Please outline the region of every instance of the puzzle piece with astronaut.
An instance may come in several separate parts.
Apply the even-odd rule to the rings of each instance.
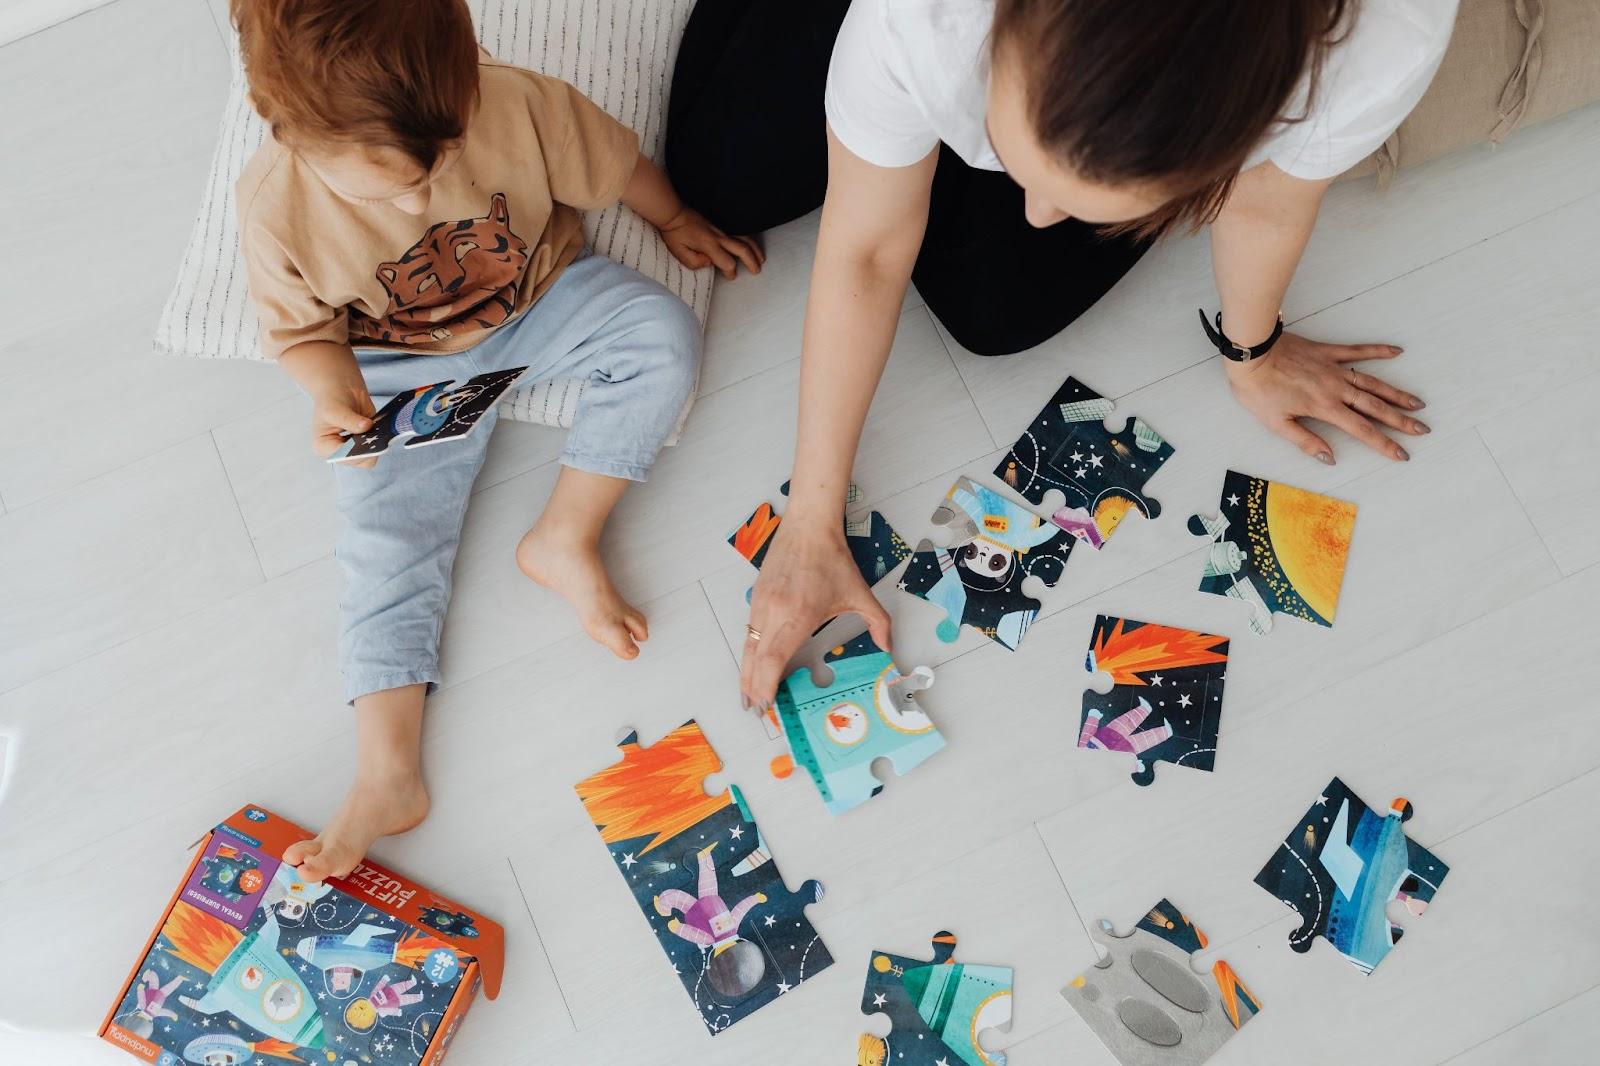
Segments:
[[[364,433],[350,435],[326,460],[330,463],[350,462],[380,455],[400,440],[407,449],[460,439],[470,434],[527,368],[520,367],[477,375],[459,384],[449,380],[422,386],[395,396],[373,415],[371,429]]]
[[[876,509],[863,514],[852,511],[863,497],[860,488],[852,481],[847,490],[844,528],[847,547],[857,568],[869,586],[876,585],[911,554],[911,549]],[[782,518],[770,502],[762,502],[728,538],[728,543],[759,571]],[[779,490],[786,499],[789,495],[790,483],[785,481]],[[747,589],[746,602],[751,598]]]
[[[862,1014],[887,1013],[893,1026],[886,1038],[863,1033],[858,1040],[858,1066],[1005,1066],[1008,1057],[1001,1051],[986,1052],[977,1044],[980,1032],[1011,1028],[1013,970],[1006,967],[955,962],[956,937],[950,931],[939,931],[932,939],[933,959],[922,961],[881,951],[872,951],[861,1003]]]

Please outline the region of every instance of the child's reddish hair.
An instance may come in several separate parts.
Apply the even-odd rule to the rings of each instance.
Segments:
[[[464,134],[478,98],[478,49],[466,0],[230,0],[231,17],[238,31],[253,104],[281,142],[291,145],[316,144],[382,146],[398,149],[429,170],[444,147]]]

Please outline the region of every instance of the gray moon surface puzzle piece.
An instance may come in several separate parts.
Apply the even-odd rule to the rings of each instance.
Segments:
[[[1158,1006],[1136,998],[1125,998],[1117,1004],[1118,1017],[1131,1032],[1152,1044],[1162,1047],[1175,1047],[1183,1041],[1183,1032],[1174,1020]]]
[[[1211,998],[1206,988],[1193,973],[1171,958],[1141,947],[1133,952],[1130,961],[1135,973],[1167,1000],[1192,1013],[1202,1014],[1210,1007]]]

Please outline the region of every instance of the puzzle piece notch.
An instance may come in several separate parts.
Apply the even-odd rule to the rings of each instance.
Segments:
[[[621,760],[578,783],[576,792],[710,1033],[718,1033],[827,968],[833,961],[804,910],[823,896],[823,885],[813,879],[790,891],[740,790],[732,785],[718,795],[707,794],[703,783],[723,765],[696,723],[692,719],[646,748],[632,732],[619,745]]]
[[[962,624],[976,629],[1008,649],[1015,650],[1042,605],[1035,594],[1060,582],[1075,538],[997,492],[963,476],[958,478],[932,516],[933,526],[948,531],[948,547],[923,539],[901,577],[900,588],[945,610],[946,618],[937,626],[937,636],[947,644],[957,640]]]
[[[1229,646],[1227,637],[1099,614],[1095,621],[1085,663],[1087,675],[1081,701],[1079,748],[1123,754],[1132,758],[1134,783],[1146,787],[1154,781],[1156,762],[1168,762],[1210,772],[1214,766]],[[1110,690],[1101,693],[1087,683],[1103,673],[1112,680]]]
[[[1251,607],[1250,629],[1259,635],[1271,631],[1274,613],[1288,614],[1327,628],[1334,624],[1357,508],[1347,501],[1229,470],[1226,474],[1217,516],[1191,515],[1187,524],[1188,531],[1211,541],[1199,585],[1201,591],[1238,599]]]
[[[840,815],[866,802],[884,788],[872,771],[874,761],[887,758],[897,776],[904,776],[945,746],[945,740],[918,703],[917,694],[933,685],[934,673],[924,665],[904,674],[866,632],[826,652],[820,671],[803,666],[780,681],[774,706],[763,718],[775,720],[790,753],[772,760],[773,776],[786,779],[797,766],[806,769],[830,814]]]
[[[1134,1066],[1197,1066],[1207,1060],[1262,1008],[1225,960],[1217,960],[1208,971],[1195,969],[1193,958],[1209,944],[1205,934],[1168,900],[1162,899],[1128,932],[1119,932],[1109,920],[1100,920],[1096,948],[1102,953],[1093,968],[1073,980],[1061,993],[1120,1062]],[[1209,974],[1210,984],[1199,975]]]
[[[933,959],[925,962],[877,950],[871,953],[860,1009],[864,1015],[887,1014],[893,1025],[887,1038],[863,1033],[858,1042],[858,1063],[864,1066],[946,1066],[1005,1066],[1008,1057],[1002,1052],[986,1052],[977,1045],[978,1033],[1011,1028],[1013,970],[1007,967],[959,963],[955,959],[956,937],[950,931],[939,931],[932,939]]]
[[[470,434],[527,368],[521,367],[475,375],[458,384],[452,379],[422,386],[395,396],[373,415],[371,429],[365,433],[352,435],[327,458],[328,463],[350,462],[382,455],[400,440],[407,449],[460,439]]]
[[[1106,423],[1116,404],[1069,376],[997,465],[993,473],[1028,502],[1049,512],[1053,523],[1099,550],[1128,514],[1137,513],[1152,519],[1160,515],[1160,503],[1145,492],[1144,485],[1176,451],[1171,444],[1139,416],[1127,416],[1120,429],[1109,429]]]
[[[1410,802],[1399,796],[1384,814],[1372,810],[1336,776],[1255,877],[1255,883],[1281,900],[1301,917],[1301,925],[1289,935],[1289,945],[1298,953],[1308,952],[1316,936],[1326,939],[1359,970],[1369,975],[1405,932],[1389,920],[1388,909],[1398,899],[1414,917],[1422,914],[1447,876],[1450,867],[1406,835],[1402,827],[1414,812]]]
[[[858,570],[869,586],[874,586],[900,565],[911,553],[911,549],[879,511],[871,510],[863,514],[850,511],[863,498],[860,488],[852,481],[847,488],[844,528],[847,547]],[[759,571],[782,518],[771,503],[765,502],[756,507],[749,516],[728,538],[728,543]],[[785,481],[780,489],[781,495],[787,499],[791,482]],[[753,590],[746,590],[748,603]]]

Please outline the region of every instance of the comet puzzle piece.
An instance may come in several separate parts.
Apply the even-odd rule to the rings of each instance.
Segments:
[[[787,778],[798,765],[808,772],[830,814],[839,815],[868,801],[884,787],[870,771],[874,759],[887,758],[901,777],[944,747],[946,741],[917,702],[917,693],[933,685],[933,671],[922,666],[905,675],[866,632],[824,654],[822,672],[803,667],[781,681],[772,713],[791,752],[772,761],[773,776]]]
[[[1211,967],[1209,983],[1192,968],[1192,956],[1207,947],[1207,936],[1166,899],[1162,899],[1127,933],[1118,933],[1111,922],[1101,919],[1099,945],[1104,954],[1096,964],[1061,991],[1063,996],[1121,1063],[1131,1066],[1200,1066],[1262,1009],[1260,1004],[1225,961],[1219,960]]]
[[[824,888],[816,880],[805,881],[797,892],[789,891],[739,789],[733,786],[717,796],[706,795],[703,782],[723,766],[696,722],[692,719],[646,748],[632,732],[619,744],[622,760],[577,783],[576,792],[708,1030],[715,1035],[826,969],[834,961],[804,912],[807,905],[821,900]]]
[[[985,1052],[978,1044],[978,1035],[985,1030],[1009,1030],[1012,1017],[1012,968],[958,963],[953,959],[957,938],[949,931],[939,931],[932,939],[933,960],[925,962],[880,951],[871,954],[861,1005],[862,1014],[887,1013],[893,1028],[887,1038],[863,1033],[858,1040],[858,1065],[866,1066],[1005,1066],[1008,1057],[1002,1052]]]
[[[1201,591],[1238,598],[1251,606],[1250,628],[1259,635],[1271,630],[1273,613],[1285,613],[1330,628],[1336,614],[1357,508],[1353,503],[1229,470],[1226,475],[1217,517],[1190,516],[1188,530],[1211,540],[1199,587]]]
[[[1107,431],[1103,420],[1113,412],[1115,404],[1069,376],[996,467],[993,473],[1030,503],[1051,510],[1051,521],[1098,550],[1128,514],[1137,513],[1152,519],[1160,514],[1160,504],[1145,493],[1144,485],[1174,453],[1175,449],[1141,418],[1129,417],[1120,431]]]
[[[1210,772],[1214,766],[1229,646],[1228,637],[1102,615],[1096,618],[1085,665],[1090,674],[1109,673],[1113,686],[1108,694],[1089,689],[1083,691],[1079,748],[1120,753],[1133,757],[1132,781],[1142,786],[1153,783],[1156,762],[1167,762]]]
[[[1254,882],[1301,915],[1301,926],[1289,935],[1290,948],[1299,953],[1309,951],[1314,937],[1323,936],[1360,971],[1369,975],[1405,932],[1390,922],[1386,912],[1390,902],[1399,899],[1413,916],[1422,914],[1447,876],[1449,867],[1406,835],[1402,827],[1414,811],[1405,798],[1395,798],[1387,812],[1373,811],[1337,777],[1332,780],[1256,876]]]
[[[1074,542],[1072,536],[996,492],[963,476],[956,481],[932,516],[932,523],[947,530],[953,542],[941,548],[928,539],[921,542],[902,576],[899,588],[943,608],[947,616],[935,631],[943,642],[955,642],[962,624],[976,629],[1006,648],[1015,650],[1042,604],[1023,588],[1031,576],[1047,588],[1059,583]]]
[[[331,463],[347,462],[376,456],[386,451],[398,440],[408,449],[467,437],[527,368],[520,367],[477,375],[458,385],[449,380],[419,387],[394,397],[373,416],[371,430],[352,436],[326,459]]]
[[[869,586],[876,585],[911,554],[911,550],[880,512],[873,510],[864,515],[848,513],[863,498],[859,487],[852,482],[848,487],[846,501],[847,514],[844,525],[847,547],[860,573]],[[728,543],[759,571],[764,561],[766,553],[781,521],[781,517],[771,503],[761,503],[728,539]],[[790,483],[785,481],[780,490],[785,499],[789,496]]]

